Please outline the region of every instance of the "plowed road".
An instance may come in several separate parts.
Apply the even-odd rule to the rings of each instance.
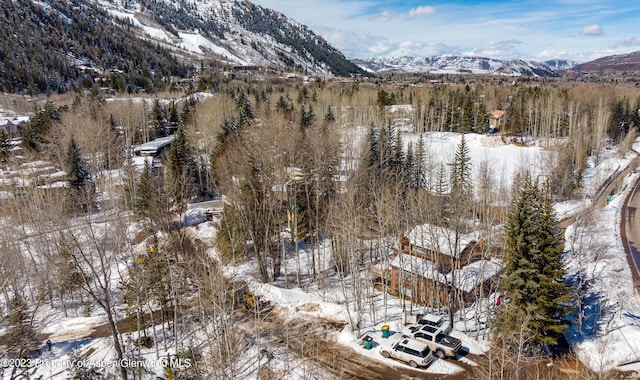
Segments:
[[[635,186],[626,201],[622,209],[622,217],[620,229],[623,244],[626,254],[628,263],[631,270],[634,287],[637,293],[640,291],[640,212],[637,211],[640,209],[640,192],[639,190],[640,182],[636,182]]]

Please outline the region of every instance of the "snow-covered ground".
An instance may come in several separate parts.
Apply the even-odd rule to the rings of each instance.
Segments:
[[[573,239],[585,235],[583,227],[570,226],[566,231],[567,250],[573,247],[567,254],[567,268],[570,276],[582,270],[589,274],[594,302],[586,312],[582,329],[570,328],[566,335],[583,362],[597,372],[619,367],[624,363],[640,359],[640,302],[633,289],[630,273],[617,229],[621,203],[637,178],[635,173],[626,179],[624,188],[602,209],[598,209],[591,217],[593,221],[586,234],[603,244],[604,248],[596,255],[589,249],[579,247],[586,242]],[[325,275],[321,285],[305,276],[301,287],[297,287],[295,276],[288,278],[287,289],[283,279],[265,285],[257,278],[255,262],[249,262],[225,266],[223,270],[227,277],[245,281],[255,294],[278,305],[281,313],[346,323],[346,327],[337,334],[337,342],[360,354],[395,367],[406,365],[382,358],[375,347],[369,351],[360,344],[365,335],[375,338],[376,344],[389,344],[381,335],[381,326],[389,323],[392,333],[397,333],[402,327],[403,307],[422,310],[416,306],[373,289],[366,289],[367,300],[355,319],[352,299],[354,279],[348,277],[341,280],[330,268],[330,244],[317,247],[316,253],[326,265],[321,271]],[[39,366],[38,373],[52,379],[62,379],[67,376],[63,368],[75,348],[81,353],[90,353],[88,359],[105,364],[115,357],[109,338],[92,339],[84,337],[73,340],[83,330],[91,330],[97,322],[105,320],[105,316],[95,311],[86,316],[65,318],[59,317],[47,321],[44,331],[52,334],[53,349],[41,358],[50,364]],[[485,159],[493,164],[495,180],[507,188],[516,172],[522,169],[539,170],[547,154],[541,146],[522,147],[506,144],[497,136],[467,135],[466,140],[469,146],[473,165]],[[633,157],[616,158],[615,152],[605,152],[598,165],[590,164],[585,173],[585,196],[582,202],[569,202],[556,205],[558,216],[564,217],[586,207],[603,180],[614,171],[627,165]],[[456,314],[453,335],[461,339],[465,350],[479,356],[488,350],[489,344],[486,324],[475,326],[476,310],[491,308],[495,304],[491,298]],[[428,157],[434,161],[451,162],[455,148],[461,139],[459,134],[446,133],[425,135],[425,147]],[[299,266],[304,274],[311,272],[311,253],[308,247],[300,243],[298,258],[294,254],[293,248],[289,247],[283,268],[292,276]],[[188,227],[195,237],[203,241],[213,242],[218,226],[215,220]],[[424,371],[435,374],[449,374],[464,370],[453,360],[436,360]],[[162,373],[162,363],[154,360],[156,351],[150,351],[148,364],[158,375]],[[474,365],[473,359],[458,356],[458,361],[467,365]],[[640,365],[627,365],[621,369],[640,371]],[[406,135],[411,141],[417,142],[418,136]],[[360,279],[366,279],[367,271],[363,268]],[[192,219],[203,210],[194,209]],[[215,247],[210,247],[211,256],[216,256]],[[358,329],[348,323],[357,320]],[[160,357],[166,356],[167,352],[160,350]],[[257,374],[258,368],[254,368],[253,377]]]
[[[638,180],[638,174],[634,173],[625,178],[623,189],[612,198],[605,207],[589,216],[590,222],[585,226],[578,221],[566,229],[567,249],[575,241],[575,252],[567,253],[567,266],[569,275],[583,271],[590,284],[586,294],[590,304],[585,307],[583,328],[571,327],[564,335],[575,348],[580,360],[595,371],[601,372],[616,368],[625,371],[640,371],[640,298],[634,289],[631,273],[621,241],[619,228],[621,215],[620,211],[625,199]],[[626,160],[618,160],[623,167]]]

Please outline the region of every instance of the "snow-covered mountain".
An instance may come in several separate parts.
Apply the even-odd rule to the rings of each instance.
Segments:
[[[345,58],[343,54],[307,27],[278,12],[258,6],[248,1],[224,0],[89,0],[104,8],[110,15],[138,29],[139,36],[156,41],[175,50],[188,52],[198,56],[215,57],[228,64],[235,65],[249,65],[304,69],[311,73],[345,75],[361,72],[358,67]]]
[[[543,62],[543,64],[556,71],[564,71],[573,69],[574,67],[578,65],[578,62],[572,60],[560,59],[554,59],[552,60],[548,60]]]
[[[0,2],[0,57],[6,57],[0,63],[0,91],[15,92],[26,91],[30,93],[59,92],[91,86],[93,82],[87,75],[110,77],[109,81],[116,91],[155,91],[166,86],[171,78],[187,78],[202,67],[262,66],[279,69],[304,71],[310,74],[323,74],[341,76],[366,73],[309,28],[277,12],[257,6],[248,1],[220,0],[13,0]]]
[[[431,57],[407,57],[385,58],[375,58],[359,60],[353,60],[362,68],[372,72],[427,72],[437,74],[462,74],[466,73],[479,74],[493,74],[515,76],[555,77],[559,75],[545,65],[536,62],[519,60],[502,61],[497,59],[482,57],[451,54]]]

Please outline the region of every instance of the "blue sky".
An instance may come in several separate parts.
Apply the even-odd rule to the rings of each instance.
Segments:
[[[569,59],[583,62],[604,56],[640,50],[640,2],[633,0],[592,1],[588,0],[512,1],[475,1],[461,0],[439,1],[321,0],[251,0],[255,4],[276,10],[306,25],[350,58],[364,58],[382,56],[429,56],[449,53],[468,54],[504,59],[529,59],[541,61],[549,59]]]

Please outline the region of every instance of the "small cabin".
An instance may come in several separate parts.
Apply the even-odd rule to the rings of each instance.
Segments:
[[[155,173],[162,175],[164,171],[164,164],[168,157],[170,146],[176,135],[170,135],[165,137],[159,138],[137,146],[133,150],[133,163],[136,171],[142,171],[144,167],[144,162],[146,161]]]

